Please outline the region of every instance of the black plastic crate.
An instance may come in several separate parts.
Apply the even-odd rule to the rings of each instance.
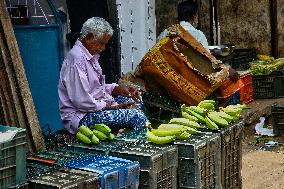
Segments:
[[[128,143],[127,145],[111,151],[110,155],[119,157],[139,162],[141,167],[139,182],[139,189],[173,189],[177,187],[177,164],[178,160],[177,155],[177,148],[173,146],[169,145],[157,145],[143,141],[137,141],[139,142]]]
[[[148,119],[154,127],[162,123],[167,123],[171,118],[175,117],[179,117],[181,114],[181,104],[176,101],[171,97],[168,95],[159,93],[158,91],[152,90],[144,93],[143,93],[142,97],[144,106],[144,111]]]
[[[241,174],[242,160],[242,145],[244,122],[240,121],[235,123],[228,127],[222,129],[220,133],[221,139],[221,172],[222,188],[229,189],[241,189],[242,187],[242,178]]]
[[[182,141],[175,141],[174,144],[177,145],[178,151],[178,188],[183,189],[198,189],[196,188],[205,189],[217,189],[221,188],[221,166],[220,157],[221,153],[220,140],[220,135],[217,133],[202,133],[200,134],[191,136],[188,140]]]
[[[234,56],[232,58],[230,62],[230,66],[234,69],[238,71],[241,71],[248,70],[250,67],[249,63],[254,60],[256,59],[256,50],[255,48],[251,48],[249,49],[235,49],[233,52]]]
[[[271,110],[272,116],[273,132],[276,135],[283,135],[284,133],[284,105],[280,105],[274,104],[276,105],[272,105]]]
[[[275,71],[273,72],[269,75],[265,75],[253,76],[253,85],[254,97],[257,99],[273,98],[277,98],[284,97],[284,70],[279,70],[281,71]]]
[[[70,145],[70,148],[75,151],[80,152],[94,154],[99,154],[108,155],[111,150],[114,150],[126,145],[126,144],[127,143],[122,140],[117,140],[113,141],[104,141],[99,144],[95,145],[90,145],[79,143],[75,143]]]
[[[57,148],[52,150],[38,153],[32,156],[28,157],[29,160],[32,161],[52,164],[61,166],[66,162],[81,158],[90,156],[90,154],[86,153],[82,153],[74,151],[70,148],[71,149],[65,149]]]
[[[41,176],[35,177],[29,180],[29,189],[99,189],[99,179],[98,174],[89,172],[71,169],[63,169],[59,170],[47,173]]]

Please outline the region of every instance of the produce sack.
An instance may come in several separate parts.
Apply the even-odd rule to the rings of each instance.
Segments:
[[[226,68],[222,68],[218,65],[219,61],[213,56],[192,36],[179,25],[174,25],[168,29],[169,31],[169,35],[160,40],[144,57],[138,66],[135,73],[136,76],[143,77],[147,88],[165,91],[179,102],[192,105],[196,105],[203,100],[222,84],[222,82],[228,77],[228,71]]]

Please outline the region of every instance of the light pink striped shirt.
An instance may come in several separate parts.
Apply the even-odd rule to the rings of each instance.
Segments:
[[[115,104],[115,100],[111,95],[112,91],[117,84],[114,83],[110,84],[105,84],[105,77],[102,73],[102,70],[98,62],[99,58],[99,54],[91,55],[88,51],[82,44],[78,39],[74,46],[68,53],[65,58],[61,69],[59,82],[58,86],[59,100],[59,105],[61,117],[65,128],[71,133],[75,133],[78,128],[79,122],[84,116],[88,112],[92,112],[99,111],[103,109],[108,105]]]

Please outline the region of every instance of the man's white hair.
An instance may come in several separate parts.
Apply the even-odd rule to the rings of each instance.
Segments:
[[[90,33],[96,38],[99,38],[103,36],[104,33],[108,33],[111,37],[113,34],[113,30],[109,23],[104,19],[99,17],[91,17],[93,18],[89,18],[83,25],[81,31],[81,38],[87,37],[85,36]]]

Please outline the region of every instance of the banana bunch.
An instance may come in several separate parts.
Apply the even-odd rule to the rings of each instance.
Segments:
[[[111,133],[111,130],[107,125],[103,124],[96,124],[90,127],[90,128],[83,125],[79,127],[79,129],[77,133],[76,134],[76,139],[86,144],[98,144],[101,142],[99,141],[108,140],[112,140],[115,138],[114,134]]]
[[[220,108],[220,111],[216,111],[215,108],[215,101],[213,100],[203,100],[196,106],[192,106],[182,105],[181,107],[182,113],[182,117],[187,119],[190,121],[195,121],[201,123],[205,123],[206,127],[212,130],[218,130],[220,126],[221,127],[224,127],[229,126],[230,123],[234,121],[238,121],[240,118],[240,114],[242,110],[248,107],[244,104],[230,105],[226,107],[222,108]],[[171,122],[174,123],[181,124],[186,126],[190,124],[183,121],[182,123],[175,119],[175,120]],[[193,118],[191,117],[195,117],[195,119]],[[198,128],[200,127],[195,127]]]
[[[149,127],[146,133],[146,135],[151,142],[158,144],[164,144],[169,143],[175,140],[176,139],[180,140],[184,140],[188,139],[191,135],[192,134],[196,134],[198,131],[195,129],[189,126],[181,125],[179,124],[170,123],[166,124],[160,124],[158,128],[156,129]],[[173,118],[176,119],[178,118]]]

